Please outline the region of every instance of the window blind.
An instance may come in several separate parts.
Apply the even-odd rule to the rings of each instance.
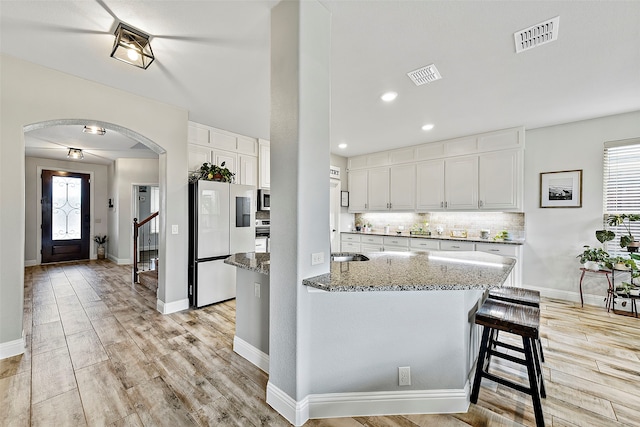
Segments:
[[[626,213],[640,213],[640,138],[630,139],[630,140],[607,142],[604,146],[604,153],[603,202],[605,218],[605,226],[608,215]],[[620,226],[607,226],[607,228],[615,232],[616,237],[612,242],[607,242],[606,249],[611,255],[620,255],[627,254],[626,249],[619,247],[619,237],[628,233],[626,225],[630,226],[631,234],[635,236],[636,240],[640,240],[640,222],[627,222]]]

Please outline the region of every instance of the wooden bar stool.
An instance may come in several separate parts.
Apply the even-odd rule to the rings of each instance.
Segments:
[[[535,341],[539,336],[539,308],[500,301],[487,299],[476,313],[475,323],[484,326],[472,391],[470,399],[473,404],[477,403],[482,378],[487,378],[493,381],[532,396],[534,412],[537,427],[545,427],[544,418],[542,410],[541,399],[546,396],[542,372],[535,348]],[[496,375],[489,372],[490,361],[493,356],[526,366],[527,370],[529,387]],[[494,342],[492,330],[503,331],[518,335],[522,338],[523,348],[517,347],[506,343]],[[496,347],[502,347],[519,352],[524,354],[524,359],[499,351]]]
[[[540,292],[538,291],[521,288],[511,287],[501,287],[499,288],[493,288],[489,290],[488,299],[497,300],[539,308],[540,304]],[[540,360],[544,363],[544,354],[541,342],[539,338],[536,341],[536,346],[539,352]],[[495,334],[495,339],[497,340],[498,331],[496,329]]]

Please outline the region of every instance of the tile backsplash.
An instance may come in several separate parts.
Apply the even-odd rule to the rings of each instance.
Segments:
[[[482,229],[488,229],[490,237],[495,236],[500,230],[506,230],[510,232],[514,239],[525,239],[525,228],[524,213],[496,212],[442,212],[420,213],[397,213],[385,212],[383,213],[369,213],[355,214],[354,223],[350,225],[352,230],[358,220],[362,223],[370,223],[374,231],[383,231],[385,226],[389,226],[391,231],[397,231],[399,226],[403,226],[405,231],[409,231],[413,225],[428,222],[433,235],[436,235],[436,227],[443,227],[443,235],[448,236],[453,229],[466,229],[469,237],[479,237]]]

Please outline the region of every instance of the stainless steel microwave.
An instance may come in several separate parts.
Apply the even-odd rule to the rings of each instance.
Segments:
[[[268,190],[259,189],[258,192],[258,210],[261,211],[269,211],[270,209],[270,191]]]

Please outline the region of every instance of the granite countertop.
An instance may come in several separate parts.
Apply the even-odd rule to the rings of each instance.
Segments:
[[[377,252],[364,254],[370,261],[340,262],[331,261],[331,272],[302,280],[304,285],[332,292],[406,291],[461,290],[469,290],[476,289],[483,290],[502,285],[516,263],[514,259],[502,256],[473,251],[426,251],[422,252]],[[238,253],[227,258],[224,263],[263,274],[269,275],[270,253]],[[333,255],[350,255],[347,253],[337,253]]]
[[[523,245],[526,241],[523,239],[517,239],[507,240],[499,239],[495,240],[492,238],[483,239],[478,236],[471,236],[466,238],[454,237],[444,234],[440,235],[434,234],[430,235],[410,234],[410,232],[403,232],[399,234],[395,232],[385,233],[382,231],[372,231],[366,232],[349,231],[347,232],[341,232],[341,234],[374,235],[393,237],[398,237],[417,238],[437,240],[465,241],[477,243],[490,243],[514,245]]]
[[[247,253],[238,253],[230,256],[223,262],[226,264],[263,274],[268,275],[270,274],[270,253],[260,253],[251,252]]]

